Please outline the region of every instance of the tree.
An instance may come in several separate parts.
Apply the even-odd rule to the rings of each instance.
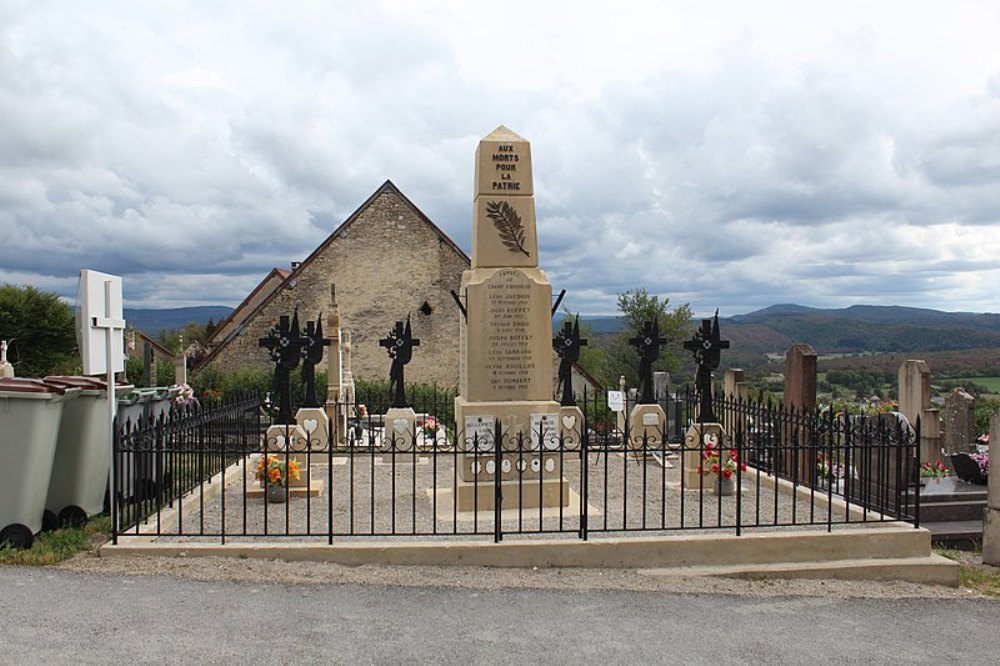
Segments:
[[[77,344],[75,319],[72,309],[55,294],[44,292],[32,286],[20,287],[8,284],[0,285],[0,338],[9,341],[8,360],[14,365],[16,374],[23,377],[42,377],[48,374],[74,373],[81,371]]]
[[[668,340],[661,349],[659,358],[653,367],[654,371],[676,372],[681,365],[683,354],[683,342],[692,332],[691,323],[692,313],[688,303],[669,310],[669,298],[649,294],[644,287],[618,294],[618,307],[626,328],[615,337],[609,351],[608,370],[615,385],[621,374],[625,376],[628,387],[638,387],[639,356],[637,350],[629,344],[628,340],[636,335],[646,321],[657,321],[660,335]]]

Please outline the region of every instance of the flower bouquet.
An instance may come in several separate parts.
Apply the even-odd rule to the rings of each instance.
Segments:
[[[940,459],[933,463],[929,461],[923,462],[920,467],[920,477],[937,478],[945,477],[949,476],[949,471],[942,461]]]
[[[699,474],[704,475],[712,474],[716,475],[715,484],[715,490],[717,494],[724,495],[732,494],[735,490],[735,482],[734,475],[738,469],[744,473],[747,468],[746,463],[740,462],[737,449],[728,449],[728,455],[724,455],[716,442],[710,440],[705,442],[702,454],[702,463],[697,470]]]
[[[439,427],[439,423],[434,416],[429,415],[418,422],[418,426],[426,439],[434,439],[437,435]]]
[[[818,478],[825,481],[832,481],[838,479],[844,478],[844,469],[843,465],[827,460],[822,452],[817,454],[817,463],[816,468]]]
[[[274,455],[267,455],[258,462],[255,475],[262,485],[282,487],[286,486],[289,478],[296,480],[300,480],[300,463],[293,459],[287,459]]]
[[[194,404],[196,400],[194,391],[192,387],[186,383],[178,385],[179,390],[174,399],[176,404],[184,406],[188,406]]]

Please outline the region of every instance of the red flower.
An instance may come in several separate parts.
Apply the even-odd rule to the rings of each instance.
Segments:
[[[731,478],[733,474],[732,470],[731,470],[727,468],[722,470],[722,477],[725,479],[729,479]]]

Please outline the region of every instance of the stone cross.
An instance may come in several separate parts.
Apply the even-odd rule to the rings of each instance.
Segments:
[[[560,404],[564,406],[575,406],[576,402],[572,387],[572,367],[580,359],[580,348],[587,345],[588,340],[580,338],[579,317],[577,316],[574,322],[564,321],[562,331],[553,340],[553,347],[555,352],[561,358],[558,373],[559,384],[562,388],[562,394]]]
[[[697,365],[696,385],[700,398],[700,404],[698,420],[701,424],[717,421],[712,404],[712,371],[718,368],[721,360],[721,350],[730,348],[729,340],[722,340],[720,336],[717,310],[713,319],[703,319],[700,330],[696,332],[692,339],[684,343],[684,348],[692,351]]]
[[[259,345],[267,350],[276,367],[272,387],[278,398],[279,410],[275,423],[283,425],[293,425],[295,421],[292,415],[291,400],[290,371],[297,367],[301,357],[303,348],[308,343],[301,335],[296,307],[291,323],[287,315],[280,316],[278,327],[273,327],[267,336],[259,340]]]
[[[304,338],[302,378],[305,385],[305,395],[302,407],[321,407],[316,395],[315,374],[315,366],[323,360],[324,348],[331,345],[331,340],[323,337],[322,318],[321,312],[316,321],[306,321],[306,333]]]
[[[386,337],[380,340],[379,345],[386,348],[392,362],[390,370],[390,390],[394,390],[393,408],[403,408],[407,407],[404,384],[404,367],[412,358],[412,348],[420,345],[420,340],[412,338],[411,325],[409,315],[406,321],[405,328],[402,321],[396,321],[394,330]]]
[[[655,404],[652,365],[659,357],[660,347],[668,341],[659,334],[658,321],[653,321],[645,321],[641,332],[634,337],[628,340],[629,344],[636,348],[640,356],[640,380],[642,388],[642,393],[639,404]]]

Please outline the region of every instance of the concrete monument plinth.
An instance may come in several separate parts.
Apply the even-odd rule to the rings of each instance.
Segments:
[[[666,414],[659,404],[638,404],[633,407],[629,416],[628,449],[657,448],[662,447],[666,428]]]
[[[720,423],[702,423],[690,425],[686,433],[684,442],[682,487],[686,490],[712,489],[716,478],[713,474],[702,475],[699,470],[702,464],[702,453],[708,444],[714,445],[720,452],[720,461],[725,461],[730,458],[725,429]]]
[[[306,438],[308,442],[307,446],[309,450],[320,451],[327,449],[330,421],[324,409],[320,407],[301,407],[296,414],[296,422]]]
[[[384,427],[381,445],[382,451],[411,451],[417,430],[416,423],[417,419],[415,411],[409,407],[394,407],[387,410],[384,419]]]

